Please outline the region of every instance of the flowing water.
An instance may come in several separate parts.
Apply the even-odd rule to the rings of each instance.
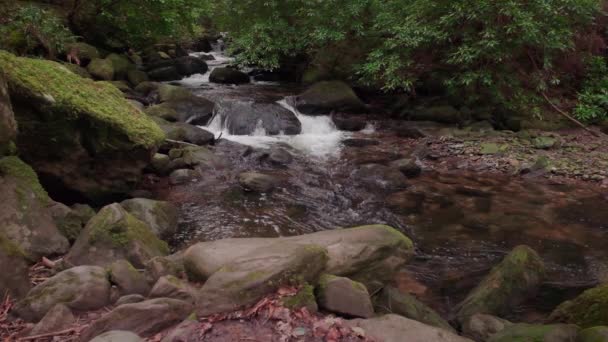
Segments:
[[[330,117],[302,115],[294,111],[302,125],[302,134],[294,136],[267,136],[262,128],[248,136],[229,135],[216,117],[205,128],[223,138],[211,149],[226,161],[225,167],[205,172],[201,180],[187,186],[165,189],[159,195],[181,205],[183,213],[179,232],[174,241],[175,247],[183,247],[195,242],[233,237],[271,237],[303,234],[321,230],[369,224],[388,224],[402,231],[413,239],[417,250],[416,257],[398,276],[398,286],[415,293],[440,312],[447,313],[510,249],[519,244],[527,244],[539,252],[548,265],[549,274],[539,296],[522,307],[517,318],[534,321],[561,301],[602,280],[608,281],[608,247],[608,203],[605,192],[593,185],[572,186],[555,184],[542,180],[458,171],[439,173],[427,170],[420,177],[408,180],[407,188],[395,191],[380,174],[362,175],[357,170],[363,165],[371,163],[385,164],[400,157],[409,156],[415,147],[387,130],[373,128],[373,122],[362,132],[348,133],[337,130]],[[277,102],[293,111],[284,101],[285,97],[302,91],[297,85],[260,83],[238,86],[208,84],[208,73],[183,80],[181,84],[192,88],[195,94],[211,99],[220,105],[229,101]],[[246,193],[238,186],[237,175],[245,171],[259,171],[275,176],[280,182],[279,189],[267,194]],[[283,168],[268,164],[261,159],[264,152],[279,147],[289,151],[295,160]],[[361,148],[347,147],[340,142],[349,137],[375,139],[380,144]],[[407,210],[390,210],[390,202],[396,198],[411,203]],[[218,51],[216,66],[231,62]],[[376,127],[385,127],[391,123],[378,122]],[[428,168],[421,159],[423,169]]]

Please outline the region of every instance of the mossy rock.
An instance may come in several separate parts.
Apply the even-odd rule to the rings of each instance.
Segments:
[[[560,322],[576,324],[583,328],[590,328],[595,326],[608,325],[608,284],[604,284],[597,287],[587,290],[577,297],[561,304],[552,312],[550,319],[555,322]]]
[[[20,128],[17,145],[23,158],[40,174],[42,179],[52,179],[55,186],[59,185],[67,190],[75,192],[93,200],[129,192],[139,180],[143,169],[149,162],[154,150],[164,141],[164,134],[156,124],[140,111],[129,104],[118,89],[106,83],[84,79],[70,72],[60,64],[49,61],[16,57],[6,52],[0,52],[0,65],[6,72],[11,98],[16,110]],[[82,168],[86,164],[90,167]]]
[[[367,111],[365,104],[359,98],[348,84],[340,81],[324,81],[315,84],[295,98],[296,107],[301,113],[313,115],[328,114],[334,111],[358,113]]]
[[[10,153],[10,147],[16,137],[17,131],[17,124],[15,120],[7,85],[5,77],[1,71],[0,74],[0,156]]]
[[[131,85],[135,87],[144,82],[150,81],[148,76],[145,72],[138,70],[132,69],[127,72],[127,78]]]
[[[306,283],[301,287],[295,295],[283,298],[281,302],[283,306],[284,306],[292,310],[297,310],[302,308],[306,308],[310,312],[314,312],[318,311],[318,307],[315,296],[314,291],[314,286]]]
[[[135,65],[131,63],[130,59],[125,55],[121,55],[113,53],[106,57],[106,60],[109,60],[112,64],[114,71],[114,78],[116,79],[125,80],[127,77],[129,71],[135,69]]]
[[[115,78],[115,73],[113,63],[108,59],[104,59],[96,58],[91,61],[87,67],[87,70],[94,78],[102,80],[111,81]]]
[[[79,59],[80,59],[82,63],[87,63],[94,59],[101,57],[97,48],[89,44],[82,42],[78,42],[76,43],[68,44],[66,47],[66,51],[74,51]]]
[[[505,257],[499,265],[495,266],[487,276],[468,295],[456,308],[458,321],[462,324],[475,313],[483,313],[501,316],[507,314],[516,306],[535,294],[544,276],[545,271],[543,261],[536,252],[529,247],[521,245],[515,248]]]
[[[0,277],[0,288],[3,292],[7,292],[14,298],[18,298],[19,299],[26,295],[30,288],[31,287],[29,277],[29,267],[25,252],[16,244],[10,240],[0,231],[0,268],[4,270],[11,270],[4,273],[2,277]]]
[[[155,235],[159,237],[169,237],[177,231],[178,225],[178,218],[179,212],[177,207],[170,202],[153,200],[142,198],[135,198],[121,202],[121,206],[127,210],[132,215],[147,224],[148,226]]]
[[[563,324],[549,325],[515,324],[505,328],[491,337],[487,342],[559,342],[574,341],[577,335],[579,328],[574,325],[567,325]]]
[[[359,317],[368,318],[374,315],[374,311],[373,306],[367,288],[363,284],[344,277],[339,277],[328,274],[324,274],[320,276],[315,293],[319,306],[325,310],[348,317]]]
[[[576,342],[608,342],[608,326],[598,326],[596,327],[590,328],[580,331],[577,337]]]
[[[166,84],[162,84],[158,86],[159,101],[162,102],[174,101],[188,99],[193,97],[192,93],[187,89],[183,87]]]
[[[87,69],[76,64],[64,63],[63,66],[73,73],[83,78],[92,79],[92,78],[91,74],[87,71]]]
[[[76,241],[66,258],[69,263],[76,265],[95,265],[106,266],[120,259],[124,259],[137,267],[143,267],[146,262],[154,257],[168,254],[169,249],[166,243],[158,239],[146,224],[128,213],[123,207],[116,203],[102,208],[87,224],[85,228]]]

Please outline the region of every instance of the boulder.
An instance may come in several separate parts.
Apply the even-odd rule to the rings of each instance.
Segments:
[[[183,258],[183,262],[189,277],[193,280],[204,280],[223,267],[235,260],[271,245],[279,243],[294,243],[300,245],[312,244],[327,248],[329,258],[325,272],[331,274],[347,277],[362,282],[367,286],[370,281],[385,281],[392,280],[395,270],[402,266],[412,257],[414,251],[412,241],[395,229],[385,225],[373,225],[354,228],[331,230],[287,238],[251,238],[229,239],[198,243],[185,250]]]
[[[196,296],[196,289],[186,282],[171,275],[167,275],[159,278],[150,292],[149,297],[152,298],[170,298],[182,300],[194,304]]]
[[[135,91],[144,95],[147,96],[152,92],[157,90],[160,85],[159,83],[150,81],[146,81],[137,85],[134,89]]]
[[[239,174],[238,179],[239,183],[245,191],[258,192],[263,193],[272,191],[277,185],[277,180],[273,177],[269,175],[253,172],[247,172]]]
[[[127,80],[130,82],[133,87],[135,87],[144,82],[150,81],[148,76],[145,72],[139,70],[133,69],[132,69],[127,72]]]
[[[96,79],[108,81],[112,81],[115,77],[115,73],[113,63],[109,59],[105,59],[95,58],[88,64],[87,69],[88,73]]]
[[[159,175],[164,175],[167,173],[170,160],[169,156],[165,154],[156,153],[153,158],[151,162],[151,167],[152,171],[153,171]]]
[[[204,147],[198,147],[188,146],[188,147],[172,149],[168,152],[171,159],[171,161],[168,168],[172,170],[180,168],[195,168],[201,170],[216,169],[220,169],[226,166],[224,161],[214,154],[208,149]]]
[[[580,331],[577,337],[576,342],[608,342],[608,326],[597,326],[599,327],[588,328]]]
[[[97,336],[88,342],[145,342],[139,336],[131,332],[127,331],[119,331],[110,331]]]
[[[173,99],[164,102],[160,104],[149,107],[144,112],[150,116],[161,118],[170,122],[179,122],[190,123],[194,125],[205,125],[211,119],[215,105],[214,103],[204,98],[196,96],[190,94],[190,96],[177,96],[169,95],[168,97]]]
[[[293,244],[281,242],[259,249],[235,259],[228,263],[209,277],[199,292],[196,306],[199,317],[234,311],[254,304],[264,296],[274,292],[284,285],[310,283],[315,283],[327,261],[327,252],[324,248],[310,244]]]
[[[517,324],[513,324],[505,328],[501,331],[491,337],[486,341],[491,342],[502,342],[525,341],[561,342],[570,342],[575,341],[579,328],[574,325],[559,324],[549,325]]]
[[[361,119],[346,117],[331,117],[334,123],[338,129],[343,131],[354,132],[363,130],[366,126],[365,120]]]
[[[125,304],[129,304],[138,303],[146,300],[146,299],[143,295],[137,294],[132,294],[128,295],[122,296],[116,301],[115,305],[118,306]]]
[[[146,273],[149,283],[156,283],[158,279],[164,276],[173,276],[179,278],[185,277],[186,272],[183,263],[181,252],[175,254],[164,257],[156,257],[148,261],[145,266]]]
[[[178,72],[183,76],[190,76],[194,74],[204,74],[208,71],[208,67],[206,63],[203,59],[197,57],[189,56],[182,56],[184,57],[179,57],[175,59],[175,66]]]
[[[370,296],[365,285],[351,280],[347,278],[325,274],[320,277],[316,291],[317,301],[320,307],[328,311],[348,317],[357,317],[368,318],[373,316],[374,312]]]
[[[435,327],[424,324],[404,317],[392,314],[369,319],[357,319],[345,321],[350,327],[363,329],[366,337],[379,341],[388,342],[400,342],[404,341],[411,342],[474,342],[471,340],[457,335],[451,332]]]
[[[269,164],[276,167],[285,167],[293,161],[293,157],[291,153],[282,148],[271,148],[268,152],[263,154],[260,158],[261,161]]]
[[[541,136],[533,139],[532,143],[534,147],[534,148],[539,149],[546,149],[544,150],[550,149],[556,145],[558,141],[556,138],[548,136]]]
[[[11,97],[18,121],[23,122],[17,142],[21,157],[36,170],[43,182],[59,201],[64,197],[73,200],[79,196],[92,201],[103,202],[118,195],[128,194],[139,181],[143,170],[148,164],[155,151],[164,139],[164,134],[156,124],[128,103],[116,88],[105,83],[84,79],[68,71],[59,64],[51,61],[15,57],[5,52],[0,52],[0,67],[6,71]]]
[[[92,266],[80,266],[68,269],[57,274],[38,285],[28,292],[27,296],[16,304],[15,311],[20,317],[28,321],[38,321],[52,308],[57,304],[65,304],[69,309],[82,311],[89,310],[97,310],[109,304],[110,300],[110,291],[111,285],[108,279],[108,274],[102,267]]]
[[[97,215],[90,220],[66,257],[67,262],[77,265],[85,264],[105,266],[124,258],[136,267],[143,267],[145,262],[156,256],[166,255],[168,251],[168,245],[157,238],[147,225],[130,214],[117,203],[102,208]]]
[[[196,126],[180,122],[173,123],[167,122],[160,122],[159,125],[166,135],[167,139],[186,142],[196,145],[202,146],[210,144],[214,142],[215,138],[214,134],[206,130]]]
[[[456,306],[457,320],[462,324],[473,314],[482,313],[501,316],[507,314],[516,306],[535,294],[544,276],[544,265],[542,260],[536,252],[527,246],[522,245],[514,248],[502,261],[499,265],[495,266],[479,285],[472,290],[463,301]]]
[[[230,68],[219,67],[212,70],[212,71],[209,77],[210,82],[214,83],[231,84],[240,84],[249,83],[250,79],[248,75],[238,70]]]
[[[38,260],[43,256],[63,254],[69,249],[69,242],[60,232],[48,207],[53,203],[41,185],[36,174],[31,167],[16,157],[5,157],[0,159],[0,200],[2,204],[0,208],[0,225],[2,229],[0,233],[7,242],[3,243],[5,258],[5,262],[21,254],[32,260]]]
[[[559,322],[576,324],[583,328],[587,328],[604,325],[608,325],[608,283],[606,283],[585,291],[574,299],[562,303],[551,313],[550,320],[553,322]]]
[[[169,66],[165,66],[153,69],[152,69],[147,72],[150,79],[155,81],[162,82],[172,81],[177,80],[181,80],[183,77],[178,71],[174,64]]]
[[[77,42],[75,43],[71,43],[66,46],[65,50],[69,52],[74,52],[80,61],[80,65],[86,66],[91,61],[100,57],[99,52],[97,48],[89,44],[82,42]]]
[[[181,100],[188,99],[193,96],[190,90],[184,87],[167,84],[160,84],[157,89],[159,96],[159,101],[162,102]]]
[[[92,79],[93,79],[92,75],[89,73],[87,69],[81,66],[74,64],[66,63],[62,63],[63,66],[71,72],[83,78]]]
[[[150,288],[144,276],[127,261],[125,260],[118,260],[110,265],[109,269],[110,281],[117,286],[121,296],[133,294],[146,295],[150,292]]]
[[[68,239],[71,242],[75,241],[91,216],[78,212],[63,204],[57,202],[50,206],[49,209],[54,221],[62,235]]]
[[[36,335],[49,333],[61,331],[66,329],[76,322],[76,320],[70,309],[66,305],[62,304],[55,304],[46,314],[33,328],[28,334],[28,336],[36,336]]]
[[[8,88],[4,75],[0,73],[0,157],[3,155],[8,154],[13,147],[13,141],[15,140],[17,133],[17,126],[12,108],[11,102],[9,97]]]
[[[141,198],[136,198],[121,202],[121,206],[127,210],[133,216],[147,224],[148,226],[155,235],[162,238],[170,236],[177,231],[178,219],[179,212],[177,207],[171,203],[167,202]]]
[[[29,266],[27,261],[25,252],[16,244],[12,241],[5,237],[3,232],[0,232],[0,269],[6,270],[10,270],[10,272],[5,272],[1,278],[0,276],[0,288],[3,292],[7,292],[14,298],[20,299],[27,294],[31,287],[29,276]]]
[[[393,167],[389,167],[379,164],[366,164],[359,167],[354,173],[355,179],[367,186],[376,189],[382,189],[391,192],[397,191],[407,187],[407,179],[399,169]]]
[[[191,314],[193,306],[186,302],[178,300],[166,298],[158,298],[132,304],[125,304],[117,307],[94,322],[81,332],[80,341],[88,341],[95,336],[113,330],[123,330],[132,332],[145,337],[153,335],[181,321]]]
[[[172,185],[177,185],[186,184],[194,181],[200,178],[200,173],[194,170],[188,169],[178,169],[170,173],[169,179],[169,183]]]
[[[107,55],[106,60],[110,60],[114,69],[114,78],[122,80],[127,79],[128,71],[135,69],[135,65],[131,63],[130,59],[126,55],[122,55],[114,53]]]
[[[269,104],[239,101],[235,101],[222,104],[216,109],[215,116],[219,117],[223,127],[227,128],[228,132],[234,135],[248,135],[262,133],[269,135],[276,135],[280,134],[291,135],[295,135],[301,133],[301,124],[295,114],[287,109],[277,104]]]
[[[413,320],[443,329],[447,331],[456,332],[454,328],[436,312],[431,308],[419,301],[411,295],[400,291],[396,288],[388,286],[381,290],[379,294],[374,299],[374,306],[377,312],[386,314],[391,313],[397,314]]]
[[[465,322],[462,328],[463,330],[463,334],[472,338],[478,341],[487,341],[492,336],[514,323],[508,321],[491,315],[483,314],[474,314]]]
[[[365,105],[358,97],[352,89],[346,83],[339,81],[324,81],[315,84],[303,93],[299,95],[294,99],[295,103],[295,107],[300,113],[311,115],[327,115],[334,111],[349,113],[359,113],[367,110]]]
[[[291,296],[283,297],[280,303],[285,307],[292,310],[297,310],[302,308],[306,308],[310,312],[318,312],[318,306],[315,295],[314,291],[315,287],[309,284],[304,284],[298,291],[295,295]]]
[[[160,342],[194,342],[199,341],[200,324],[194,315],[193,315],[182,322],[167,334]]]

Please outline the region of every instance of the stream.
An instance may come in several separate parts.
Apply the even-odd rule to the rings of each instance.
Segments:
[[[601,281],[608,281],[608,210],[607,194],[591,183],[576,186],[553,183],[541,178],[525,178],[458,170],[437,173],[421,158],[422,176],[408,180],[404,189],[395,189],[383,175],[383,169],[360,171],[370,164],[382,164],[411,155],[415,147],[384,128],[391,125],[390,121],[371,119],[363,131],[352,133],[338,131],[329,116],[308,116],[295,112],[284,99],[303,91],[300,85],[259,82],[236,86],[209,83],[209,72],[204,75],[194,75],[177,83],[221,105],[233,101],[252,101],[262,103],[277,103],[293,111],[302,125],[302,133],[294,136],[268,136],[262,128],[247,136],[230,135],[217,117],[203,127],[222,139],[211,149],[226,162],[226,167],[207,171],[197,183],[159,190],[159,197],[181,205],[182,212],[179,232],[172,241],[175,248],[185,247],[195,242],[235,237],[272,237],[298,235],[322,230],[370,224],[387,224],[401,230],[415,242],[417,255],[398,276],[397,285],[444,314],[467,294],[491,268],[516,245],[526,244],[538,251],[546,263],[549,274],[537,297],[521,306],[516,314],[519,321],[537,322],[562,301]],[[243,191],[237,181],[238,174],[246,171],[257,171],[275,176],[281,184],[275,191],[263,195]],[[259,159],[264,152],[280,148],[288,151],[294,160],[285,167],[278,167]],[[378,144],[362,147],[348,147],[341,142],[349,138],[373,139]],[[216,61],[208,61],[210,69],[228,64],[232,61],[218,49],[212,53]],[[408,203],[407,210],[393,210],[390,203]]]

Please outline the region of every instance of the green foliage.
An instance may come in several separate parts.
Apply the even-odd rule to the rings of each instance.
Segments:
[[[17,9],[11,16],[6,23],[0,26],[0,49],[8,50],[20,54],[35,54],[42,48],[48,57],[54,58],[57,53],[64,51],[67,44],[74,42],[75,38],[68,28],[65,27],[59,18],[49,11],[45,10],[33,5],[27,5]]]
[[[574,112],[576,117],[580,120],[586,122],[597,122],[602,120],[608,118],[608,65],[604,57],[591,57],[588,63],[587,77],[583,85],[582,90],[578,95],[578,103]]]

